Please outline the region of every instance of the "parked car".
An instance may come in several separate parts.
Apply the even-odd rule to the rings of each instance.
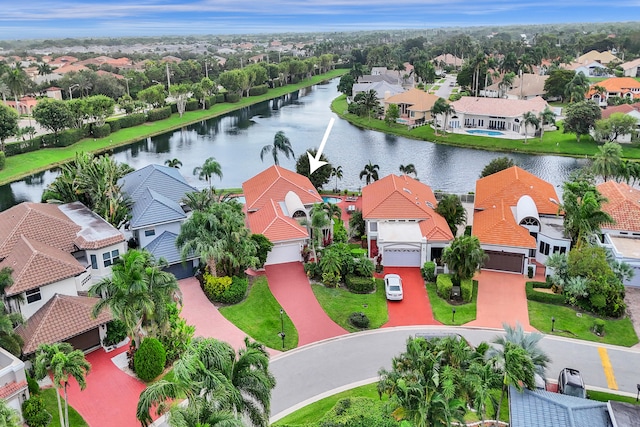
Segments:
[[[537,373],[534,375],[535,387],[538,390],[546,390],[547,387],[546,380],[543,376]]]
[[[559,373],[558,384],[558,392],[562,394],[570,395],[575,397],[586,398],[586,389],[581,375],[578,370],[570,368],[565,368]]]
[[[387,300],[392,300],[399,301],[403,299],[403,295],[402,280],[400,276],[396,274],[388,274],[384,276],[385,290]]]

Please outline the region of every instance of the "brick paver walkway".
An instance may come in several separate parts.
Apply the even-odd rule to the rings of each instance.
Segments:
[[[382,327],[418,325],[437,325],[441,323],[433,319],[433,314],[428,295],[419,268],[403,267],[389,267],[384,269],[384,274],[397,274],[401,276],[403,284],[403,301],[387,301],[389,316],[389,321]]]

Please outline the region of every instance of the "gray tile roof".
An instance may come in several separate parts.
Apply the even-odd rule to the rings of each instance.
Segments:
[[[149,226],[156,224],[186,220],[186,215],[180,205],[176,202],[149,188],[145,188],[136,199],[131,211],[130,229],[136,229]]]
[[[134,201],[139,198],[146,188],[153,190],[176,202],[183,198],[186,193],[197,191],[196,189],[188,184],[185,179],[180,173],[178,169],[155,164],[152,164],[130,173],[123,177],[119,182],[122,187],[123,192],[129,196]]]
[[[170,265],[180,263],[182,260],[180,252],[176,245],[176,241],[177,235],[168,231],[164,231],[144,248],[154,255],[156,259],[163,258]]]
[[[612,427],[606,403],[540,390],[532,391],[526,389],[522,392],[518,392],[515,388],[510,387],[510,427],[544,427],[555,426],[578,427]]]

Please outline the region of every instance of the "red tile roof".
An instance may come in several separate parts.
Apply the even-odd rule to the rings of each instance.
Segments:
[[[28,387],[27,382],[23,381],[19,382],[13,381],[13,382],[6,384],[0,388],[0,399],[6,399],[19,393],[27,389]]]
[[[603,87],[607,93],[626,93],[631,91],[631,89],[637,89],[633,94],[635,98],[640,98],[640,92],[637,90],[640,89],[640,82],[631,77],[614,77],[592,84],[590,89],[586,97],[591,97],[595,92],[594,87],[597,86]]]
[[[362,193],[363,219],[403,219],[420,220],[420,228],[424,236],[432,240],[453,240],[453,235],[445,220],[433,210],[438,205],[433,192],[429,186],[405,175],[401,176],[391,174],[363,188]]]
[[[277,201],[284,201],[286,195],[290,190],[298,195],[304,205],[310,205],[316,203],[321,203],[322,199],[308,178],[279,166],[272,166],[242,184],[242,186],[246,201],[246,208],[248,212],[256,209],[260,209],[272,200]]]
[[[602,210],[608,213],[616,222],[613,224],[604,225],[603,228],[626,231],[636,232],[640,232],[640,190],[635,189],[624,183],[617,183],[613,181],[608,181],[598,185],[597,189],[608,201],[602,204]]]
[[[499,200],[497,204],[482,210],[477,210],[474,212],[472,234],[478,237],[481,243],[504,246],[532,248],[536,248],[536,240],[529,233],[527,229],[517,224],[510,207],[506,204],[504,200]]]
[[[300,239],[305,239],[309,237],[307,229],[301,225],[296,220],[285,215],[282,210],[278,202],[272,200],[256,212],[248,213],[248,219],[249,227],[252,233],[265,235],[271,242],[276,242]]]
[[[602,118],[604,119],[609,118],[612,114],[616,113],[620,113],[627,114],[634,111],[640,111],[640,104],[622,104],[617,106],[610,106],[602,110]]]
[[[55,294],[50,300],[22,325],[15,330],[24,339],[23,354],[27,355],[35,352],[40,344],[44,343],[51,344],[67,340],[97,327],[108,322],[113,318],[110,311],[104,310],[94,319],[91,315],[92,310],[99,298]]]

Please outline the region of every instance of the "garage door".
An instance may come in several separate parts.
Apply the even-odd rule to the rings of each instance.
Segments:
[[[420,267],[421,265],[420,249],[386,249],[385,247],[383,255],[383,265],[386,267]]]
[[[163,270],[170,273],[171,273],[179,280],[194,276],[193,260],[185,262],[185,264],[181,263],[173,264]]]
[[[74,349],[85,351],[100,345],[100,339],[98,327],[65,341],[72,345]]]
[[[483,268],[487,269],[512,272],[523,273],[524,263],[524,255],[520,254],[508,253],[504,252],[484,251],[489,256]]]
[[[296,243],[290,244],[275,244],[274,246],[267,256],[266,265],[279,264],[291,262],[298,262],[302,261],[300,243]]]

